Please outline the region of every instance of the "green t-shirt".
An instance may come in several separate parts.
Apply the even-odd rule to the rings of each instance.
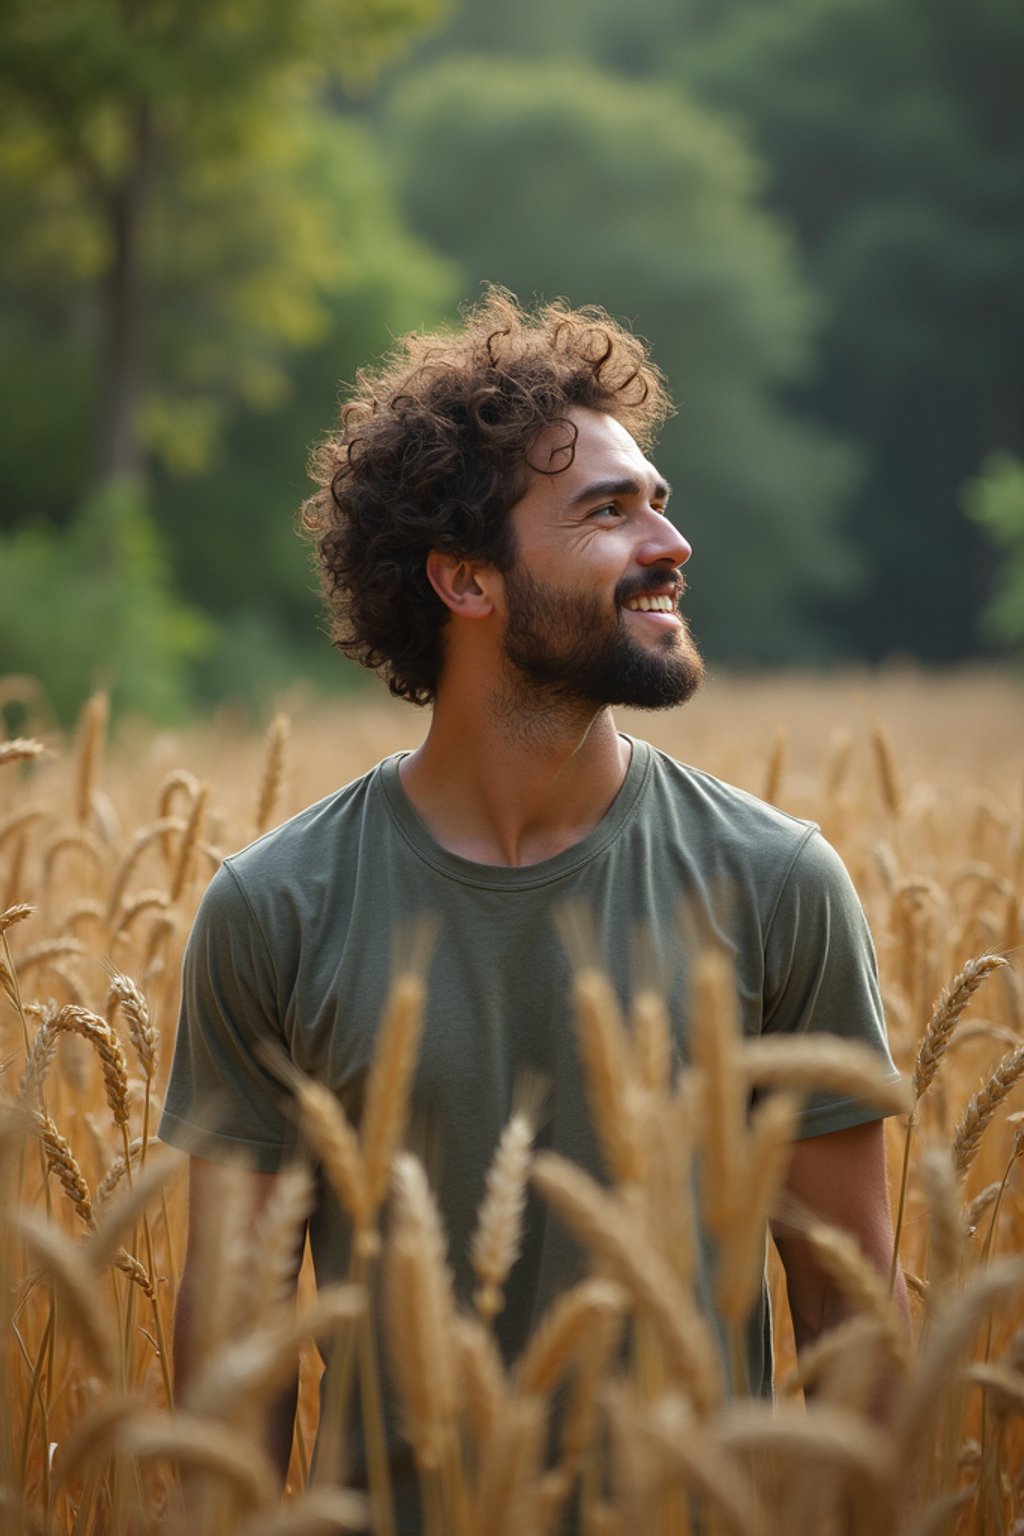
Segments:
[[[276,1171],[295,1153],[299,1133],[292,1103],[256,1047],[274,1041],[302,1071],[333,1088],[355,1120],[396,955],[394,938],[425,913],[437,919],[437,937],[428,974],[428,1007],[413,1095],[416,1146],[429,1148],[428,1166],[446,1223],[456,1283],[463,1300],[473,1294],[468,1249],[487,1171],[524,1069],[539,1074],[548,1086],[547,1113],[537,1140],[597,1173],[602,1166],[586,1107],[569,996],[570,965],[553,919],[561,905],[582,905],[589,913],[598,949],[624,1004],[641,984],[655,983],[668,1000],[678,1058],[686,1058],[685,1001],[694,934],[713,934],[734,959],[745,1034],[826,1032],[868,1042],[888,1057],[874,955],[862,909],[841,861],[815,828],[635,740],[625,783],[604,818],[584,839],[552,858],[525,867],[483,866],[443,849],[420,823],[403,792],[395,756],[225,861],[203,899],[185,957],[181,1021],[160,1136],[214,1161],[241,1155],[257,1170]],[[511,1275],[497,1331],[505,1354],[514,1358],[549,1299],[579,1272],[580,1257],[552,1211],[531,1196],[522,1255]],[[347,1226],[334,1199],[325,1193],[311,1219],[311,1246],[319,1281],[343,1279],[347,1268]],[[804,1137],[876,1119],[878,1112],[853,1098],[811,1100],[801,1124]],[[770,1392],[770,1336],[766,1294],[750,1329],[749,1382]],[[701,1299],[709,1311],[712,1292],[707,1244],[699,1242]]]

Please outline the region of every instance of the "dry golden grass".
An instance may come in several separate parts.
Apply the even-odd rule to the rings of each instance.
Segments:
[[[378,1536],[391,1530],[372,1281],[383,1262],[386,1327],[421,1477],[428,1536],[554,1536],[565,1528],[577,1485],[588,1529],[690,1535],[698,1496],[709,1532],[989,1533],[1024,1522],[1024,1210],[1022,1206],[1024,1059],[1024,694],[994,672],[933,675],[896,669],[878,676],[718,678],[685,711],[620,719],[623,727],[822,826],[852,871],[876,938],[893,1047],[907,1085],[887,1128],[901,1253],[914,1297],[915,1331],[908,1348],[895,1330],[884,1286],[842,1238],[814,1227],[809,1235],[851,1299],[852,1317],[795,1362],[789,1330],[779,1327],[777,1374],[786,1392],[816,1384],[807,1413],[783,1398],[774,1410],[725,1395],[721,1363],[693,1297],[689,1206],[697,1188],[722,1249],[716,1283],[735,1346],[760,1265],[754,1234],[781,1180],[794,1093],[836,1082],[882,1092],[856,1054],[745,1044],[731,1035],[728,979],[711,966],[702,980],[693,1067],[673,1078],[664,1006],[653,991],[635,997],[628,1021],[582,950],[576,997],[581,1056],[612,1187],[602,1188],[570,1165],[529,1153],[537,1106],[519,1106],[494,1165],[475,1250],[480,1312],[459,1311],[450,1289],[444,1239],[421,1168],[399,1155],[389,1240],[379,1261],[378,1220],[400,1148],[422,1012],[422,956],[396,979],[358,1133],[315,1085],[296,1084],[311,1137],[359,1232],[350,1287],[315,1296],[304,1273],[298,1314],[285,1300],[292,1234],[311,1196],[301,1177],[284,1182],[254,1226],[231,1197],[222,1216],[224,1264],[210,1279],[210,1362],[181,1413],[169,1416],[171,1318],[184,1247],[182,1184],[152,1143],[174,1033],[180,954],[201,888],[223,854],[421,735],[426,717],[380,697],[313,709],[286,699],[267,734],[224,714],[178,733],[125,724],[111,742],[105,699],[91,702],[72,741],[51,736],[28,679],[0,684],[0,699],[26,702],[18,736],[0,746],[0,1286],[9,1303],[0,1358],[0,1529],[14,1536],[266,1535],[373,1524]],[[556,1303],[518,1364],[499,1360],[489,1325],[517,1250],[524,1181],[531,1176],[594,1255],[596,1275]],[[358,1402],[370,1460],[372,1507],[308,1466],[317,1413],[314,1333],[341,1349],[339,1423]],[[304,1373],[288,1503],[280,1510],[254,1426],[299,1349]],[[895,1405],[884,1435],[867,1413],[884,1373]],[[690,1179],[694,1137],[705,1143],[702,1183]],[[752,1082],[764,1095],[755,1118],[743,1110]],[[774,1260],[771,1277],[779,1318],[786,1314]],[[551,1435],[545,1427],[556,1396],[564,1408]],[[718,1106],[702,1130],[697,1106]]]

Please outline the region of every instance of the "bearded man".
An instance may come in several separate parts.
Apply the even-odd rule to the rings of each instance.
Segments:
[[[226,861],[204,899],[187,952],[179,1041],[160,1134],[191,1151],[191,1246],[179,1303],[178,1372],[194,1370],[196,1284],[212,1164],[243,1151],[260,1199],[295,1152],[298,1120],[264,1049],[267,1043],[337,1093],[356,1121],[392,966],[392,935],[429,914],[438,926],[412,1110],[438,1146],[434,1174],[460,1295],[472,1295],[467,1252],[488,1166],[524,1071],[540,1076],[549,1094],[541,1142],[595,1171],[601,1165],[588,1115],[571,1016],[570,965],[552,918],[564,906],[587,909],[596,947],[623,1002],[643,984],[667,997],[678,1060],[687,1059],[686,1002],[696,933],[713,934],[734,965],[745,1034],[826,1032],[870,1043],[888,1061],[874,958],[861,908],[842,863],[815,829],[618,731],[611,707],[662,709],[683,704],[700,685],[703,664],[681,609],[690,546],[669,515],[669,486],[647,455],[670,407],[664,384],[641,342],[600,312],[552,304],[531,312],[492,289],[455,333],[410,336],[378,370],[364,373],[313,464],[318,488],[303,512],[317,547],[338,648],[384,676],[394,694],[433,711],[421,746],[390,758]],[[879,1112],[850,1096],[814,1098],[804,1111],[787,1181],[792,1196],[852,1233],[883,1273],[893,1252]],[[496,1329],[503,1352],[514,1359],[543,1308],[580,1260],[554,1215],[536,1201]],[[841,1310],[834,1288],[797,1237],[779,1237],[798,1343],[813,1339]],[[326,1196],[311,1216],[310,1241],[319,1281],[345,1276],[348,1237],[339,1208]],[[750,1329],[746,1376],[755,1392],[772,1387],[766,1293]],[[284,1395],[272,1427],[279,1463],[287,1465],[293,1398]],[[696,1233],[700,1281],[711,1311],[708,1243]]]

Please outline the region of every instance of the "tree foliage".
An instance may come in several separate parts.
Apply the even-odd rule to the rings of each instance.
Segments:
[[[809,274],[828,303],[822,368],[801,404],[818,419],[853,432],[869,451],[869,471],[850,513],[871,572],[861,603],[849,614],[850,632],[869,655],[900,649],[943,661],[969,651],[990,580],[989,548],[959,507],[958,488],[994,450],[1021,452],[1024,408],[1024,117],[1019,106],[1024,60],[1024,9],[1014,0],[979,0],[968,8],[955,0],[788,0],[782,5],[749,7],[703,42],[677,53],[677,70],[709,103],[743,114],[772,170],[771,200],[793,223],[809,256]]]
[[[83,699],[99,685],[110,689],[116,706],[155,719],[172,719],[185,713],[191,692],[191,665],[212,642],[212,627],[200,613],[183,604],[174,591],[166,555],[146,508],[141,484],[122,479],[92,493],[62,534],[43,523],[31,523],[0,539],[0,652],[5,670],[41,678],[60,721],[70,725]]]
[[[423,236],[462,264],[470,279],[503,281],[521,296],[564,294],[577,303],[600,303],[650,337],[681,410],[664,437],[658,461],[675,482],[677,516],[695,548],[689,603],[701,637],[715,656],[764,662],[790,659],[815,648],[814,604],[849,583],[855,563],[834,532],[838,503],[852,473],[851,455],[823,434],[807,430],[779,404],[779,391],[807,367],[815,314],[784,229],[758,206],[762,172],[733,132],[676,91],[624,82],[583,68],[462,57],[407,76],[389,106],[407,213]]]
[[[983,615],[983,623],[988,634],[998,643],[1016,646],[1024,656],[1024,463],[1008,454],[995,454],[986,459],[980,475],[964,487],[962,501],[966,513],[983,527],[994,544],[1005,551],[1005,562],[1000,570],[994,594]]]
[[[173,465],[192,468],[207,459],[231,399],[268,403],[283,393],[282,349],[311,344],[329,329],[327,301],[345,283],[347,256],[329,205],[315,194],[307,169],[317,150],[326,89],[334,79],[364,80],[415,26],[437,13],[435,0],[179,0],[142,4],[134,0],[11,0],[4,6],[0,55],[0,195],[15,217],[2,260],[3,277],[37,321],[56,321],[70,365],[83,372],[83,357],[95,358],[95,416],[84,447],[98,476],[140,468],[148,450]],[[29,353],[37,329],[6,323],[7,336]]]

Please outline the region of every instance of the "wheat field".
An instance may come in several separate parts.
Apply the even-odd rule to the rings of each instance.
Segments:
[[[304,1270],[295,1308],[286,1281],[294,1235],[311,1199],[309,1175],[295,1169],[254,1218],[235,1175],[224,1174],[220,1261],[204,1279],[207,1367],[171,1413],[171,1324],[186,1235],[181,1161],[153,1139],[173,1040],[181,952],[201,889],[222,856],[423,734],[426,717],[375,692],[324,706],[294,694],[264,731],[225,711],[175,732],[124,721],[112,735],[102,694],[90,701],[71,740],[53,729],[41,689],[28,678],[0,679],[18,733],[0,744],[0,1180],[0,1268],[7,1311],[0,1360],[0,1530],[13,1536],[145,1536],[158,1530],[208,1536],[394,1529],[381,1417],[382,1373],[396,1385],[420,1483],[426,1536],[555,1536],[579,1523],[588,1536],[789,1536],[1024,1532],[1024,954],[1024,694],[1018,681],[990,670],[932,675],[898,668],[830,677],[712,677],[699,699],[668,715],[619,716],[622,727],[821,826],[849,866],[875,935],[893,1051],[904,1078],[898,1096],[854,1050],[767,1052],[736,1037],[730,977],[710,954],[697,979],[690,1066],[671,1074],[662,999],[641,992],[625,1018],[599,970],[577,972],[574,1005],[589,1098],[610,1173],[607,1186],[533,1145],[537,1106],[520,1102],[496,1151],[472,1253],[479,1289],[457,1303],[448,1280],[445,1234],[421,1165],[403,1147],[404,1108],[425,998],[415,965],[395,975],[360,1127],[312,1082],[295,1087],[306,1131],[356,1231],[350,1284],[317,1294]],[[894,1207],[914,1318],[910,1340],[900,1327],[885,1284],[840,1235],[810,1221],[805,1233],[847,1297],[846,1319],[796,1361],[776,1262],[770,1268],[778,1324],[775,1405],[724,1394],[722,1366],[692,1294],[691,1188],[718,1243],[718,1306],[738,1339],[760,1272],[759,1233],[777,1198],[801,1093],[840,1083],[894,1111],[886,1122]],[[593,1275],[561,1297],[517,1362],[501,1361],[493,1336],[529,1179],[591,1254]],[[315,1335],[341,1350],[340,1387],[324,1414],[361,1413],[372,1477],[368,1496],[344,1487],[342,1466],[309,1467],[318,1409]],[[259,1438],[261,1408],[299,1357],[302,1371],[297,1431],[284,1503]],[[889,1409],[884,1428],[871,1410],[884,1383]],[[746,1112],[753,1083],[765,1090],[754,1115]]]

